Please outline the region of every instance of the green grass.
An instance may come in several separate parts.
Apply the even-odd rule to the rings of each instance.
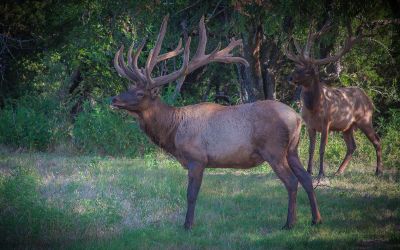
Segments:
[[[245,249],[293,249],[400,248],[400,189],[398,169],[387,169],[383,177],[377,179],[374,175],[373,156],[366,156],[372,151],[367,147],[364,153],[363,145],[343,176],[330,178],[330,185],[316,188],[316,192],[324,224],[315,227],[310,225],[311,215],[308,200],[303,189],[299,188],[297,213],[298,221],[294,229],[290,231],[280,230],[286,220],[287,206],[287,192],[268,165],[248,170],[210,169],[206,171],[196,208],[195,228],[187,233],[183,228],[186,205],[186,173],[177,162],[161,153],[139,158],[120,158],[93,156],[76,156],[64,154],[32,153],[15,153],[3,148],[0,153],[0,245],[11,248],[20,247],[91,249]],[[344,152],[339,138],[333,137],[327,152],[337,151],[340,156],[329,156],[327,167],[328,176],[333,174]],[[306,139],[302,139],[301,154],[304,162]]]

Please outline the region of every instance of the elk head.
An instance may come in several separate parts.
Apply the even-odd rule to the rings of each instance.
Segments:
[[[345,41],[341,49],[334,55],[325,58],[319,59],[315,59],[312,55],[311,51],[315,40],[319,39],[321,35],[327,32],[332,26],[328,20],[319,31],[314,32],[311,24],[306,44],[303,49],[299,45],[293,38],[293,40],[297,53],[296,54],[290,50],[288,44],[284,47],[284,52],[289,59],[295,62],[295,69],[288,78],[288,81],[300,86],[309,87],[313,83],[319,83],[319,66],[338,61],[338,60],[354,46],[354,44],[361,40],[363,36],[361,26],[360,26],[358,30],[357,35],[353,35],[350,24],[347,26],[348,30],[348,36]]]
[[[300,85],[305,87],[309,87],[313,81],[311,80],[316,77],[318,73],[317,68],[310,64],[306,64],[304,65],[296,65],[295,69],[288,78],[288,81],[297,85]]]
[[[131,85],[128,90],[112,98],[111,106],[115,108],[136,112],[146,109],[154,100],[158,98],[158,89],[164,85],[177,80],[183,82],[186,75],[203,66],[211,62],[236,63],[241,63],[248,66],[248,62],[244,59],[240,57],[233,57],[230,52],[237,46],[242,45],[242,41],[232,39],[228,46],[220,51],[220,43],[216,49],[209,54],[205,54],[205,50],[207,41],[206,31],[204,21],[204,17],[202,17],[199,23],[199,45],[193,58],[189,59],[191,38],[189,37],[185,43],[185,47],[182,49],[182,39],[179,40],[177,48],[175,50],[159,55],[161,50],[161,46],[167,29],[168,15],[164,17],[155,46],[150,52],[144,68],[138,68],[138,58],[145,44],[144,40],[135,52],[133,52],[133,43],[128,50],[128,64],[126,64],[123,54],[124,47],[122,46],[115,55],[114,60],[114,66],[119,75],[131,81]],[[169,74],[160,76],[153,78],[152,73],[153,69],[158,63],[177,56],[183,52],[183,61],[180,69]]]

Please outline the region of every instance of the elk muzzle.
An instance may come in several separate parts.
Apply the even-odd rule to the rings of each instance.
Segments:
[[[113,109],[119,109],[124,107],[125,106],[118,97],[119,96],[114,96],[112,97],[111,98],[110,107]]]

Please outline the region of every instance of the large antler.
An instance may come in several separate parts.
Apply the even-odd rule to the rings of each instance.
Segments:
[[[354,34],[350,23],[347,23],[346,27],[348,32],[348,35],[344,42],[343,46],[334,55],[324,58],[318,59],[312,58],[311,54],[311,50],[313,45],[316,40],[320,38],[322,34],[326,33],[332,27],[330,21],[326,22],[322,28],[317,32],[312,33],[313,27],[312,29],[313,24],[310,25],[308,37],[305,47],[302,50],[293,38],[293,42],[299,55],[294,54],[290,48],[288,43],[284,48],[284,52],[288,58],[298,64],[303,64],[308,63],[317,65],[321,65],[330,63],[334,62],[338,60],[345,54],[349,52],[354,45],[362,40],[363,38],[368,37],[374,35],[371,32],[380,27],[390,24],[400,24],[400,19],[394,19],[392,20],[379,20],[368,23],[363,23],[357,27],[356,34]],[[367,30],[371,33],[366,33]]]
[[[310,59],[310,53],[312,48],[315,41],[316,40],[320,38],[323,34],[329,31],[332,26],[331,27],[331,22],[328,20],[318,32],[316,32],[312,33],[313,27],[313,21],[311,24],[309,30],[309,32],[306,45],[305,46],[303,54],[306,59]]]
[[[220,43],[215,50],[209,54],[205,54],[205,50],[207,41],[206,31],[204,21],[204,17],[202,17],[199,23],[199,45],[193,58],[189,61],[190,46],[191,38],[189,37],[185,44],[185,48],[182,50],[182,41],[180,38],[177,48],[170,52],[160,55],[161,47],[167,28],[168,19],[168,15],[164,17],[155,46],[150,52],[146,62],[145,68],[139,69],[137,64],[138,58],[145,44],[145,41],[141,44],[135,53],[133,53],[133,45],[129,48],[128,55],[128,65],[125,64],[125,60],[123,56],[123,51],[124,47],[122,46],[116,54],[114,60],[114,65],[118,73],[122,76],[130,80],[138,83],[145,84],[147,88],[155,88],[176,80],[180,78],[182,82],[186,75],[203,66],[211,62],[236,63],[241,63],[247,66],[249,65],[245,59],[240,57],[233,57],[231,51],[238,46],[242,44],[242,40],[236,40],[232,39],[228,46],[220,51]],[[151,74],[156,64],[181,54],[182,52],[184,53],[182,65],[180,69],[169,74],[153,78],[152,78]]]
[[[302,64],[309,63],[313,62],[314,60],[311,56],[311,51],[314,44],[315,40],[319,39],[323,34],[329,31],[332,26],[331,27],[331,22],[328,20],[319,31],[313,32],[312,33],[313,30],[314,22],[311,23],[309,28],[309,32],[307,37],[307,41],[303,49],[300,46],[295,39],[291,37],[291,41],[292,39],[297,52],[297,56],[290,48],[290,40],[289,42],[284,48],[284,52],[287,57],[291,60],[298,64]]]
[[[374,31],[378,28],[391,24],[400,24],[400,19],[394,19],[392,20],[379,20],[373,21],[369,23],[363,23],[356,28],[356,34],[354,34],[350,23],[347,23],[346,27],[348,32],[348,36],[345,41],[341,49],[336,53],[332,56],[326,58],[320,59],[313,59],[313,63],[320,65],[331,63],[336,61],[340,59],[344,54],[348,53],[355,44],[359,42],[366,37],[370,37],[375,35]]]

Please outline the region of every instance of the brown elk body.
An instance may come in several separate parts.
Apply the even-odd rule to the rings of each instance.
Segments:
[[[316,138],[316,132],[321,132],[320,155],[320,164],[319,177],[325,176],[324,165],[323,161],[325,149],[327,143],[329,131],[339,131],[343,133],[343,137],[347,147],[346,155],[338,169],[336,174],[342,174],[346,168],[356,148],[356,145],[353,134],[355,129],[360,129],[373,144],[376,150],[377,163],[376,170],[376,175],[381,174],[383,169],[382,162],[382,153],[380,140],[372,125],[372,118],[374,107],[372,102],[362,89],[357,87],[335,88],[328,87],[321,83],[319,76],[318,65],[326,64],[337,61],[346,53],[347,53],[356,42],[360,41],[363,35],[354,36],[350,28],[349,35],[343,47],[336,55],[321,59],[315,59],[310,56],[310,51],[314,42],[318,37],[329,29],[329,25],[327,23],[319,32],[311,33],[311,28],[305,48],[301,50],[296,43],[299,55],[295,55],[290,51],[286,51],[287,56],[296,63],[296,68],[288,80],[303,87],[301,97],[303,105],[301,113],[308,130],[310,140],[309,151],[309,158],[307,171],[312,175],[313,160]]]
[[[177,108],[165,104],[153,91],[157,86],[179,79],[199,67],[213,61],[228,63],[236,62],[248,64],[243,58],[231,56],[230,51],[242,42],[233,40],[227,48],[205,55],[206,36],[203,18],[199,24],[200,31],[199,46],[195,55],[189,62],[189,49],[190,37],[186,43],[184,53],[184,60],[181,70],[153,79],[150,77],[152,58],[149,58],[145,69],[137,69],[137,58],[143,45],[139,48],[139,52],[135,53],[132,58],[127,58],[130,65],[126,66],[120,52],[115,55],[115,66],[119,74],[137,83],[127,91],[113,98],[111,106],[126,110],[137,118],[142,129],[153,142],[175,157],[188,172],[187,205],[187,212],[184,226],[187,230],[193,226],[195,205],[202,181],[204,168],[250,168],[267,161],[284,184],[289,194],[289,203],[287,221],[284,227],[291,228],[295,222],[295,212],[298,181],[302,184],[308,195],[312,213],[312,220],[314,224],[321,221],[310,175],[305,170],[300,163],[297,151],[301,126],[301,118],[289,107],[281,103],[273,101],[264,101],[234,106],[223,106],[211,103],[203,103]],[[150,57],[166,59],[168,53],[158,56],[167,21],[165,17],[155,49],[150,52]],[[179,45],[174,56],[180,53]]]

